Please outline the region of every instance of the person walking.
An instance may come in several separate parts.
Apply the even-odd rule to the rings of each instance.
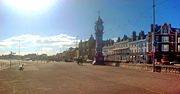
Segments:
[[[20,64],[19,66],[19,70],[23,71],[24,67],[23,68],[24,64]]]

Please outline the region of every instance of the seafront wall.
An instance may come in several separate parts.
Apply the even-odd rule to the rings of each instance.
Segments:
[[[144,71],[153,71],[153,65],[151,64],[142,64],[128,63],[121,63],[117,64],[117,62],[115,63],[111,63],[112,66],[120,67],[124,68],[133,69]],[[180,74],[180,65],[155,65],[155,70],[156,72],[169,73],[173,73]]]

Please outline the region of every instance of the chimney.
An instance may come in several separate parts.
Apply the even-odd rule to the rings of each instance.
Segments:
[[[169,28],[171,28],[171,24],[169,24]]]

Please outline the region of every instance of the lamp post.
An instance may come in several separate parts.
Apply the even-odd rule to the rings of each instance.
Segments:
[[[79,56],[79,48],[78,44],[79,46],[78,39],[79,36],[76,36],[76,50],[77,48],[76,53],[76,58],[80,57]]]
[[[19,66],[21,62],[20,50],[20,39],[19,41]]]
[[[155,53],[155,48],[156,44],[155,39],[155,6],[156,8],[155,4],[155,0],[153,0],[153,26],[152,39],[152,43],[153,57],[153,61],[152,59],[153,63],[153,72],[155,72],[155,55],[154,57]]]

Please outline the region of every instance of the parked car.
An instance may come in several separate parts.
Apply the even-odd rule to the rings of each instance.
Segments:
[[[65,62],[73,62],[73,60],[71,59],[65,59]]]
[[[180,64],[180,63],[176,61],[172,61],[171,63],[170,61],[170,65],[179,64]]]

